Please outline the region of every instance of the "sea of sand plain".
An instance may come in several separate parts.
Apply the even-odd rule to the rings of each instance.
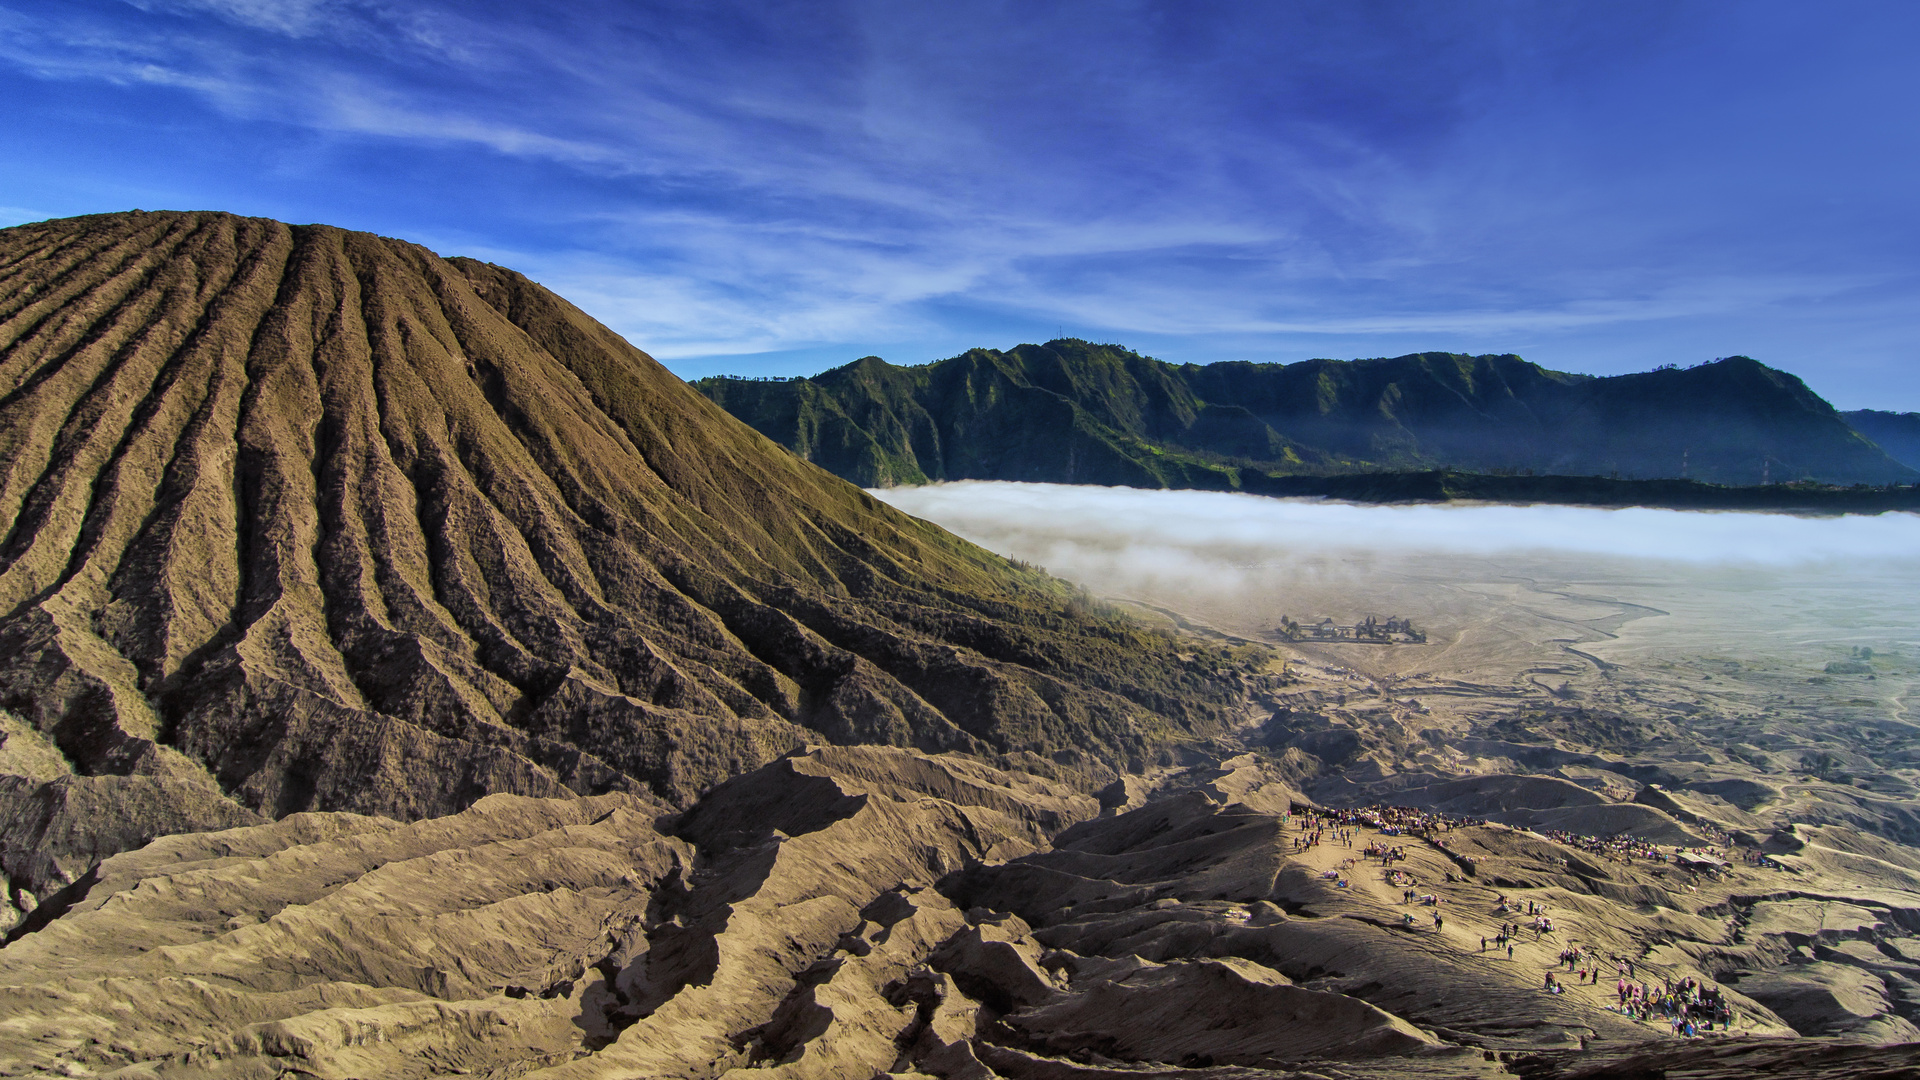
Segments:
[[[1920,728],[1911,703],[1920,668],[1920,515],[1808,518],[1761,514],[1502,506],[1385,507],[1201,493],[977,483],[894,489],[875,493],[1002,554],[1041,565],[1148,618],[1266,644],[1288,659],[1295,692],[1269,704],[1297,710],[1336,705],[1380,725],[1426,735],[1433,752],[1376,756],[1387,772],[1555,771],[1624,797],[1615,773],[1590,777],[1564,763],[1488,758],[1488,738],[1604,754],[1647,764],[1650,776],[1709,789],[1733,780],[1762,785],[1732,801],[1695,794],[1707,816],[1725,828],[1760,834],[1794,820],[1847,819],[1913,843],[1912,823],[1892,805],[1920,795]],[[1404,616],[1428,635],[1426,644],[1293,643],[1276,632],[1283,616],[1304,623]]]

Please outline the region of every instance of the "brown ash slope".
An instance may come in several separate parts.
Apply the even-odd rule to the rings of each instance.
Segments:
[[[1122,1030],[1142,993],[1168,1004],[1259,1008],[1267,1022],[1210,1033],[1199,1009],[1185,1023],[1107,1055],[1148,1062],[1171,1056],[1276,1066],[1329,1052],[1366,1059],[1433,1052],[1435,1038],[1349,994],[1300,988],[1275,970],[1232,957],[1189,964],[1121,963],[1041,946],[1017,915],[959,908],[940,883],[961,869],[1047,850],[1049,838],[1100,813],[1097,802],[1058,783],[989,768],[959,756],[865,747],[812,750],[725,783],[677,818],[622,793],[560,801],[496,795],[457,815],[409,824],[351,814],[298,814],[268,825],[169,838],[105,861],[88,887],[0,950],[0,1074],[80,1070],[166,1077],[535,1075],[545,1077],[868,1077],[891,1071],[940,1076],[1076,1077],[1073,1044]],[[1271,829],[1236,833],[1241,862],[1226,887],[1259,895],[1272,886]],[[1211,1069],[1153,1074],[1213,1077]]]
[[[1446,904],[1410,909],[1376,862],[1340,869],[1357,850],[1330,843],[1300,850],[1294,792],[1251,756],[1102,792],[1106,806],[1060,782],[991,768],[962,755],[838,746],[796,754],[722,784],[677,816],[624,792],[566,800],[495,795],[456,815],[413,823],[342,813],[293,815],[271,824],[166,838],[107,860],[0,949],[0,1074],[237,1077],[848,1078],[898,1076],[1016,1080],[1403,1080],[1430,1077],[1608,1075],[1606,1063],[1651,1063],[1635,1075],[1726,1076],[1741,1064],[1808,1078],[1886,1076],[1916,1048],[1864,1045],[1912,1036],[1920,941],[1920,876],[1865,889],[1822,868],[1823,832],[1791,869],[1699,875],[1671,863],[1610,859],[1497,825],[1448,831],[1445,846],[1363,828],[1360,841],[1403,845],[1409,857],[1394,868]],[[1735,1030],[1684,1042],[1611,1009],[1614,981],[1542,991],[1558,951],[1575,942],[1637,963],[1641,979],[1705,978],[1729,988]],[[1479,946],[1509,914],[1499,900],[1547,904],[1556,932],[1519,938],[1512,954]],[[1781,986],[1850,962],[1856,977],[1827,988]]]
[[[168,832],[237,825],[306,810],[344,810],[410,819],[453,812],[492,792],[554,797],[634,790],[677,802],[809,742],[881,743],[994,755],[1052,755],[1072,767],[1141,760],[1166,741],[1215,733],[1234,702],[1219,657],[1090,613],[1062,586],[887,507],[753,433],[605,327],[515,272],[367,234],[211,213],[129,213],[39,223],[0,231],[0,701],[0,809],[6,874],[35,891],[75,877],[98,858]]]

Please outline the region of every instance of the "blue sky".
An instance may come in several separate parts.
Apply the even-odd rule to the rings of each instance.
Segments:
[[[516,267],[574,300],[682,373],[807,374],[872,352],[904,364],[1063,334],[1126,344],[1172,361],[1380,356],[1425,349],[1516,352],[1554,368],[1609,374],[1744,353],[1800,374],[1841,407],[1920,409],[1920,62],[1920,4],[1833,2],[1445,2],[909,3],[414,3],[409,0],[0,0],[0,224],[124,208],[212,208],[377,231]]]

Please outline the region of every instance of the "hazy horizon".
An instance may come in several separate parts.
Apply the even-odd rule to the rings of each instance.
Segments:
[[[1375,505],[1212,492],[965,481],[874,490],[874,496],[1007,557],[1025,560],[1101,595],[1170,606],[1189,614],[1226,612],[1235,632],[1259,635],[1285,615],[1298,619],[1404,615],[1459,623],[1512,599],[1501,592],[1511,587],[1588,604],[1600,599],[1647,607],[1620,640],[1582,647],[1594,650],[1721,646],[1785,654],[1839,641],[1885,647],[1920,645],[1920,513],[1823,517],[1754,512],[1470,504]]]

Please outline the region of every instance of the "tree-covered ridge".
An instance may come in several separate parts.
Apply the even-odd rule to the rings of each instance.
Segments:
[[[1893,458],[1911,467],[1920,468],[1920,413],[1873,410],[1853,410],[1841,414],[1851,427],[1879,445]]]
[[[903,368],[871,356],[809,378],[775,382],[710,377],[695,384],[702,392],[763,433],[831,471],[868,487],[968,478],[1222,489],[1260,488],[1260,477],[1446,468],[1480,472],[1687,478],[1725,485],[1793,481],[1888,483],[1920,477],[1855,430],[1796,377],[1745,357],[1605,378],[1551,371],[1512,355],[1417,354],[1373,360],[1173,365],[1115,345],[1063,339],[1006,350],[978,349],[932,364]]]

